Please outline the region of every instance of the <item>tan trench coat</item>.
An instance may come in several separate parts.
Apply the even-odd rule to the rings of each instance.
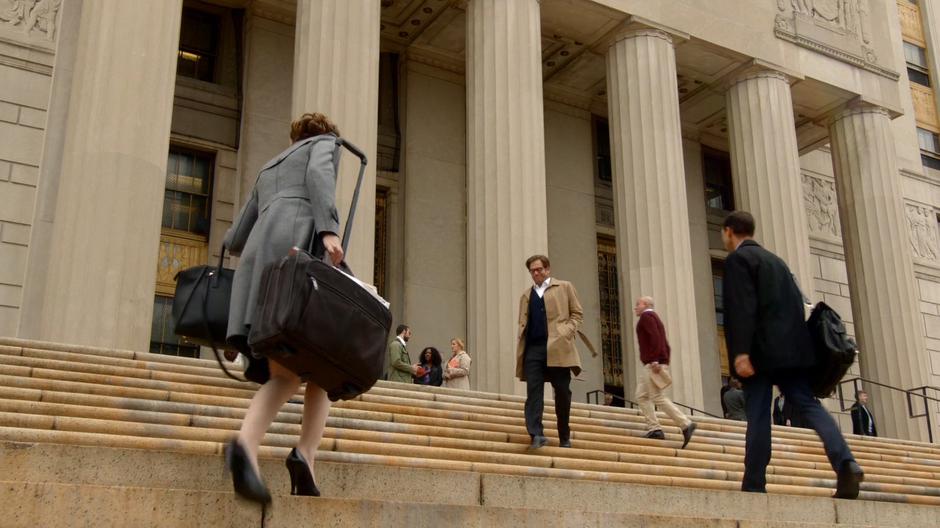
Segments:
[[[597,355],[593,346],[580,330],[583,319],[583,311],[576,290],[570,282],[553,278],[543,297],[545,304],[548,327],[547,354],[547,366],[552,367],[569,367],[576,377],[582,370],[579,353],[574,343],[579,335],[593,355]],[[528,316],[529,299],[533,290],[529,286],[520,298],[517,339],[516,364],[516,377],[525,382],[523,359],[525,349],[525,333]]]

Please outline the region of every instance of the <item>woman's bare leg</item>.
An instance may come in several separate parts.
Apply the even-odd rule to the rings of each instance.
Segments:
[[[273,361],[269,361],[271,377],[256,393],[252,399],[238,434],[238,440],[245,450],[256,471],[258,471],[257,455],[259,446],[268,428],[285,402],[297,392],[301,380],[292,372]]]
[[[323,436],[326,422],[331,404],[326,392],[316,384],[308,382],[306,386],[301,435],[297,449],[307,461],[313,475],[313,464],[319,444]]]

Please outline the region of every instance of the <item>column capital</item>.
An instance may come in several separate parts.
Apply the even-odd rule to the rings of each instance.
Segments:
[[[674,45],[687,40],[691,38],[689,34],[638,16],[630,16],[612,33],[613,37],[608,46],[612,46],[623,40],[640,37],[649,37],[660,38]]]
[[[891,120],[902,115],[902,112],[866,98],[862,96],[858,96],[843,105],[836,108],[825,115],[820,121],[825,126],[830,127],[837,122],[852,116],[866,114],[883,114]]]
[[[804,79],[802,74],[773,63],[759,59],[752,59],[723,77],[716,83],[726,91],[736,84],[750,80],[760,78],[775,78],[783,81],[791,85]]]

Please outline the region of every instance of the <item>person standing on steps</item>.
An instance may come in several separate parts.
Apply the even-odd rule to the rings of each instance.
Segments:
[[[806,323],[802,294],[785,262],[753,240],[756,225],[752,215],[744,211],[736,211],[729,214],[723,222],[722,240],[729,254],[725,262],[723,289],[727,350],[734,374],[742,381],[745,398],[747,425],[745,443],[745,467],[741,490],[747,492],[766,493],[766,468],[771,458],[771,401],[773,385],[777,385],[786,400],[809,426],[819,435],[830,463],[837,476],[835,498],[856,499],[865,474],[856,462],[835,421],[814,397],[809,385],[809,372],[815,363],[812,340]]]
[[[860,390],[856,394],[856,403],[850,408],[850,412],[853,425],[853,433],[858,435],[878,437],[873,416],[867,406],[869,397],[867,392]]]
[[[250,363],[245,375],[262,385],[252,398],[236,438],[228,443],[225,450],[227,468],[231,473],[235,491],[240,497],[263,504],[271,502],[271,494],[261,478],[257,459],[259,445],[279,410],[301,387],[301,378],[275,361],[253,356],[247,341],[265,267],[282,259],[295,247],[307,247],[312,239],[316,255],[326,255],[335,266],[343,262],[344,254],[339,237],[338,213],[335,206],[337,126],[321,113],[308,113],[290,124],[291,146],[263,166],[248,199],[225,236],[223,244],[232,254],[241,257],[233,281],[226,341],[249,359]],[[285,461],[290,474],[292,495],[319,496],[312,465],[322,436],[331,403],[325,391],[314,383],[307,382],[305,390],[301,432],[298,444]]]
[[[414,384],[434,386],[441,386],[443,383],[443,371],[442,358],[440,352],[434,347],[426,347],[421,353],[417,371],[413,379]]]
[[[549,258],[543,255],[535,255],[526,260],[526,265],[534,284],[524,291],[519,301],[518,334],[516,356],[516,376],[527,384],[527,398],[525,404],[526,427],[531,439],[530,449],[537,449],[547,444],[542,422],[544,403],[544,385],[547,380],[553,387],[555,396],[554,400],[560,447],[571,447],[569,421],[571,401],[570,381],[572,372],[577,376],[581,371],[580,357],[575,345],[576,338],[580,335],[595,356],[594,348],[579,331],[583,318],[583,310],[574,286],[569,282],[552,278]]]
[[[412,376],[417,374],[417,367],[411,363],[410,355],[407,350],[407,344],[412,336],[412,330],[406,325],[400,324],[396,329],[396,338],[389,342],[387,349],[388,357],[388,381],[407,383],[412,383]]]
[[[459,338],[454,337],[451,341],[452,356],[448,362],[444,371],[445,387],[466,390],[470,390],[470,381],[469,374],[472,360],[466,351],[464,342]]]
[[[728,389],[722,396],[724,406],[726,409],[726,418],[739,421],[746,421],[746,407],[744,395],[740,381],[736,378],[730,378]]]
[[[644,437],[663,440],[665,436],[657,417],[655,406],[659,406],[681,430],[683,437],[682,449],[686,447],[698,426],[681,412],[662,392],[673,383],[669,372],[669,364],[671,351],[666,335],[664,325],[654,310],[654,300],[646,295],[635,300],[634,312],[638,319],[636,330],[640,353],[640,359],[644,366],[636,391],[637,403],[646,420],[647,432]]]

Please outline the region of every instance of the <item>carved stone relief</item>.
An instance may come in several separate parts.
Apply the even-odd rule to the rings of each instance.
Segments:
[[[907,218],[910,229],[910,241],[915,258],[933,261],[939,261],[940,245],[938,243],[938,230],[936,213],[933,208],[915,204],[907,204],[906,208]]]
[[[776,0],[778,11],[775,21],[775,33],[778,37],[837,59],[855,65],[895,80],[899,77],[897,73],[878,65],[878,59],[872,44],[872,38],[870,0]]]
[[[0,0],[0,26],[11,27],[29,36],[39,37],[47,41],[54,41],[56,34],[58,13],[61,6],[62,0]]]
[[[807,174],[803,174],[803,196],[808,219],[808,224],[811,234],[817,234],[829,237],[840,237],[840,230],[835,185],[832,181]]]

